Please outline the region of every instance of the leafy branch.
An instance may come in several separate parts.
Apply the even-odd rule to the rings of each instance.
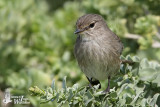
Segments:
[[[68,104],[71,107],[79,106],[82,107],[87,107],[85,106],[92,107],[113,107],[111,106],[130,107],[136,106],[141,107],[148,107],[152,106],[156,107],[160,106],[158,101],[160,93],[160,85],[159,81],[160,77],[160,66],[158,63],[154,62],[150,62],[146,59],[144,59],[140,60],[139,58],[135,56],[131,58],[130,56],[125,57],[127,58],[122,57],[122,59],[132,60],[132,61],[136,62],[133,66],[127,65],[121,65],[120,71],[122,73],[111,81],[117,83],[115,87],[112,88],[109,94],[104,94],[96,88],[99,86],[95,86],[94,88],[84,87],[79,87],[78,84],[75,84],[71,87],[67,87],[66,84],[66,77],[64,77],[62,84],[62,89],[56,89],[55,85],[55,81],[53,81],[51,86],[44,90],[37,87],[38,86],[30,87],[29,90],[32,94],[33,95],[42,97],[41,98],[41,103],[46,103],[52,101],[56,101],[59,105],[59,107],[60,107],[64,104]]]

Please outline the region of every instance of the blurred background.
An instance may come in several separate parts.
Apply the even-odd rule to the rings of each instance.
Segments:
[[[145,57],[151,60],[160,62],[160,0],[0,0],[0,99],[1,103],[0,106],[3,106],[2,101],[4,97],[5,89],[9,88],[12,95],[23,95],[30,100],[31,104],[27,105],[16,105],[12,103],[6,105],[6,107],[19,107],[23,106],[28,107],[41,107],[45,106],[49,107],[54,105],[56,107],[56,102],[39,105],[39,98],[31,96],[28,91],[29,87],[33,86],[37,86],[43,89],[51,85],[53,79],[54,81],[55,79],[57,88],[61,88],[61,82],[64,76],[67,76],[67,85],[71,86],[76,83],[80,84],[80,86],[88,85],[88,81],[78,67],[73,54],[74,44],[76,39],[76,35],[74,35],[75,25],[77,18],[85,14],[90,13],[94,13],[102,15],[105,18],[106,22],[112,31],[116,33],[121,39],[125,47],[123,52],[123,56],[130,54],[131,56],[136,55],[143,59]]]

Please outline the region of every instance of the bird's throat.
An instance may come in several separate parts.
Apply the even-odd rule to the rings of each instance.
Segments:
[[[84,42],[89,42],[93,40],[93,37],[89,36],[91,35],[84,34],[80,34],[79,36],[81,41]]]

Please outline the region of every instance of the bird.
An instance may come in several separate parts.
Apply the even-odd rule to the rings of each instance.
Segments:
[[[110,79],[117,73],[120,68],[121,61],[120,58],[121,55],[123,50],[123,44],[120,39],[116,34],[111,31],[106,22],[102,16],[98,14],[86,14],[80,17],[79,17],[76,23],[76,29],[74,33],[78,36],[77,37],[74,48],[74,54],[80,68],[87,78],[91,86],[98,85],[99,83],[99,88],[101,88],[101,86],[100,81],[108,79],[108,83],[107,88],[102,92],[107,93],[110,91]]]

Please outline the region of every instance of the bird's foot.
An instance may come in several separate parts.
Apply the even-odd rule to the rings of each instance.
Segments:
[[[106,89],[106,91],[105,89],[102,93],[106,94],[110,92],[110,76],[108,76],[108,85]]]
[[[126,63],[130,65],[133,65],[135,62],[128,60],[121,60],[121,64],[126,64]]]
[[[90,85],[89,83],[87,87],[86,85],[86,92],[93,87],[92,86],[91,83]]]
[[[102,93],[106,94],[110,92],[110,88],[109,85],[106,89],[106,91],[105,89]]]

